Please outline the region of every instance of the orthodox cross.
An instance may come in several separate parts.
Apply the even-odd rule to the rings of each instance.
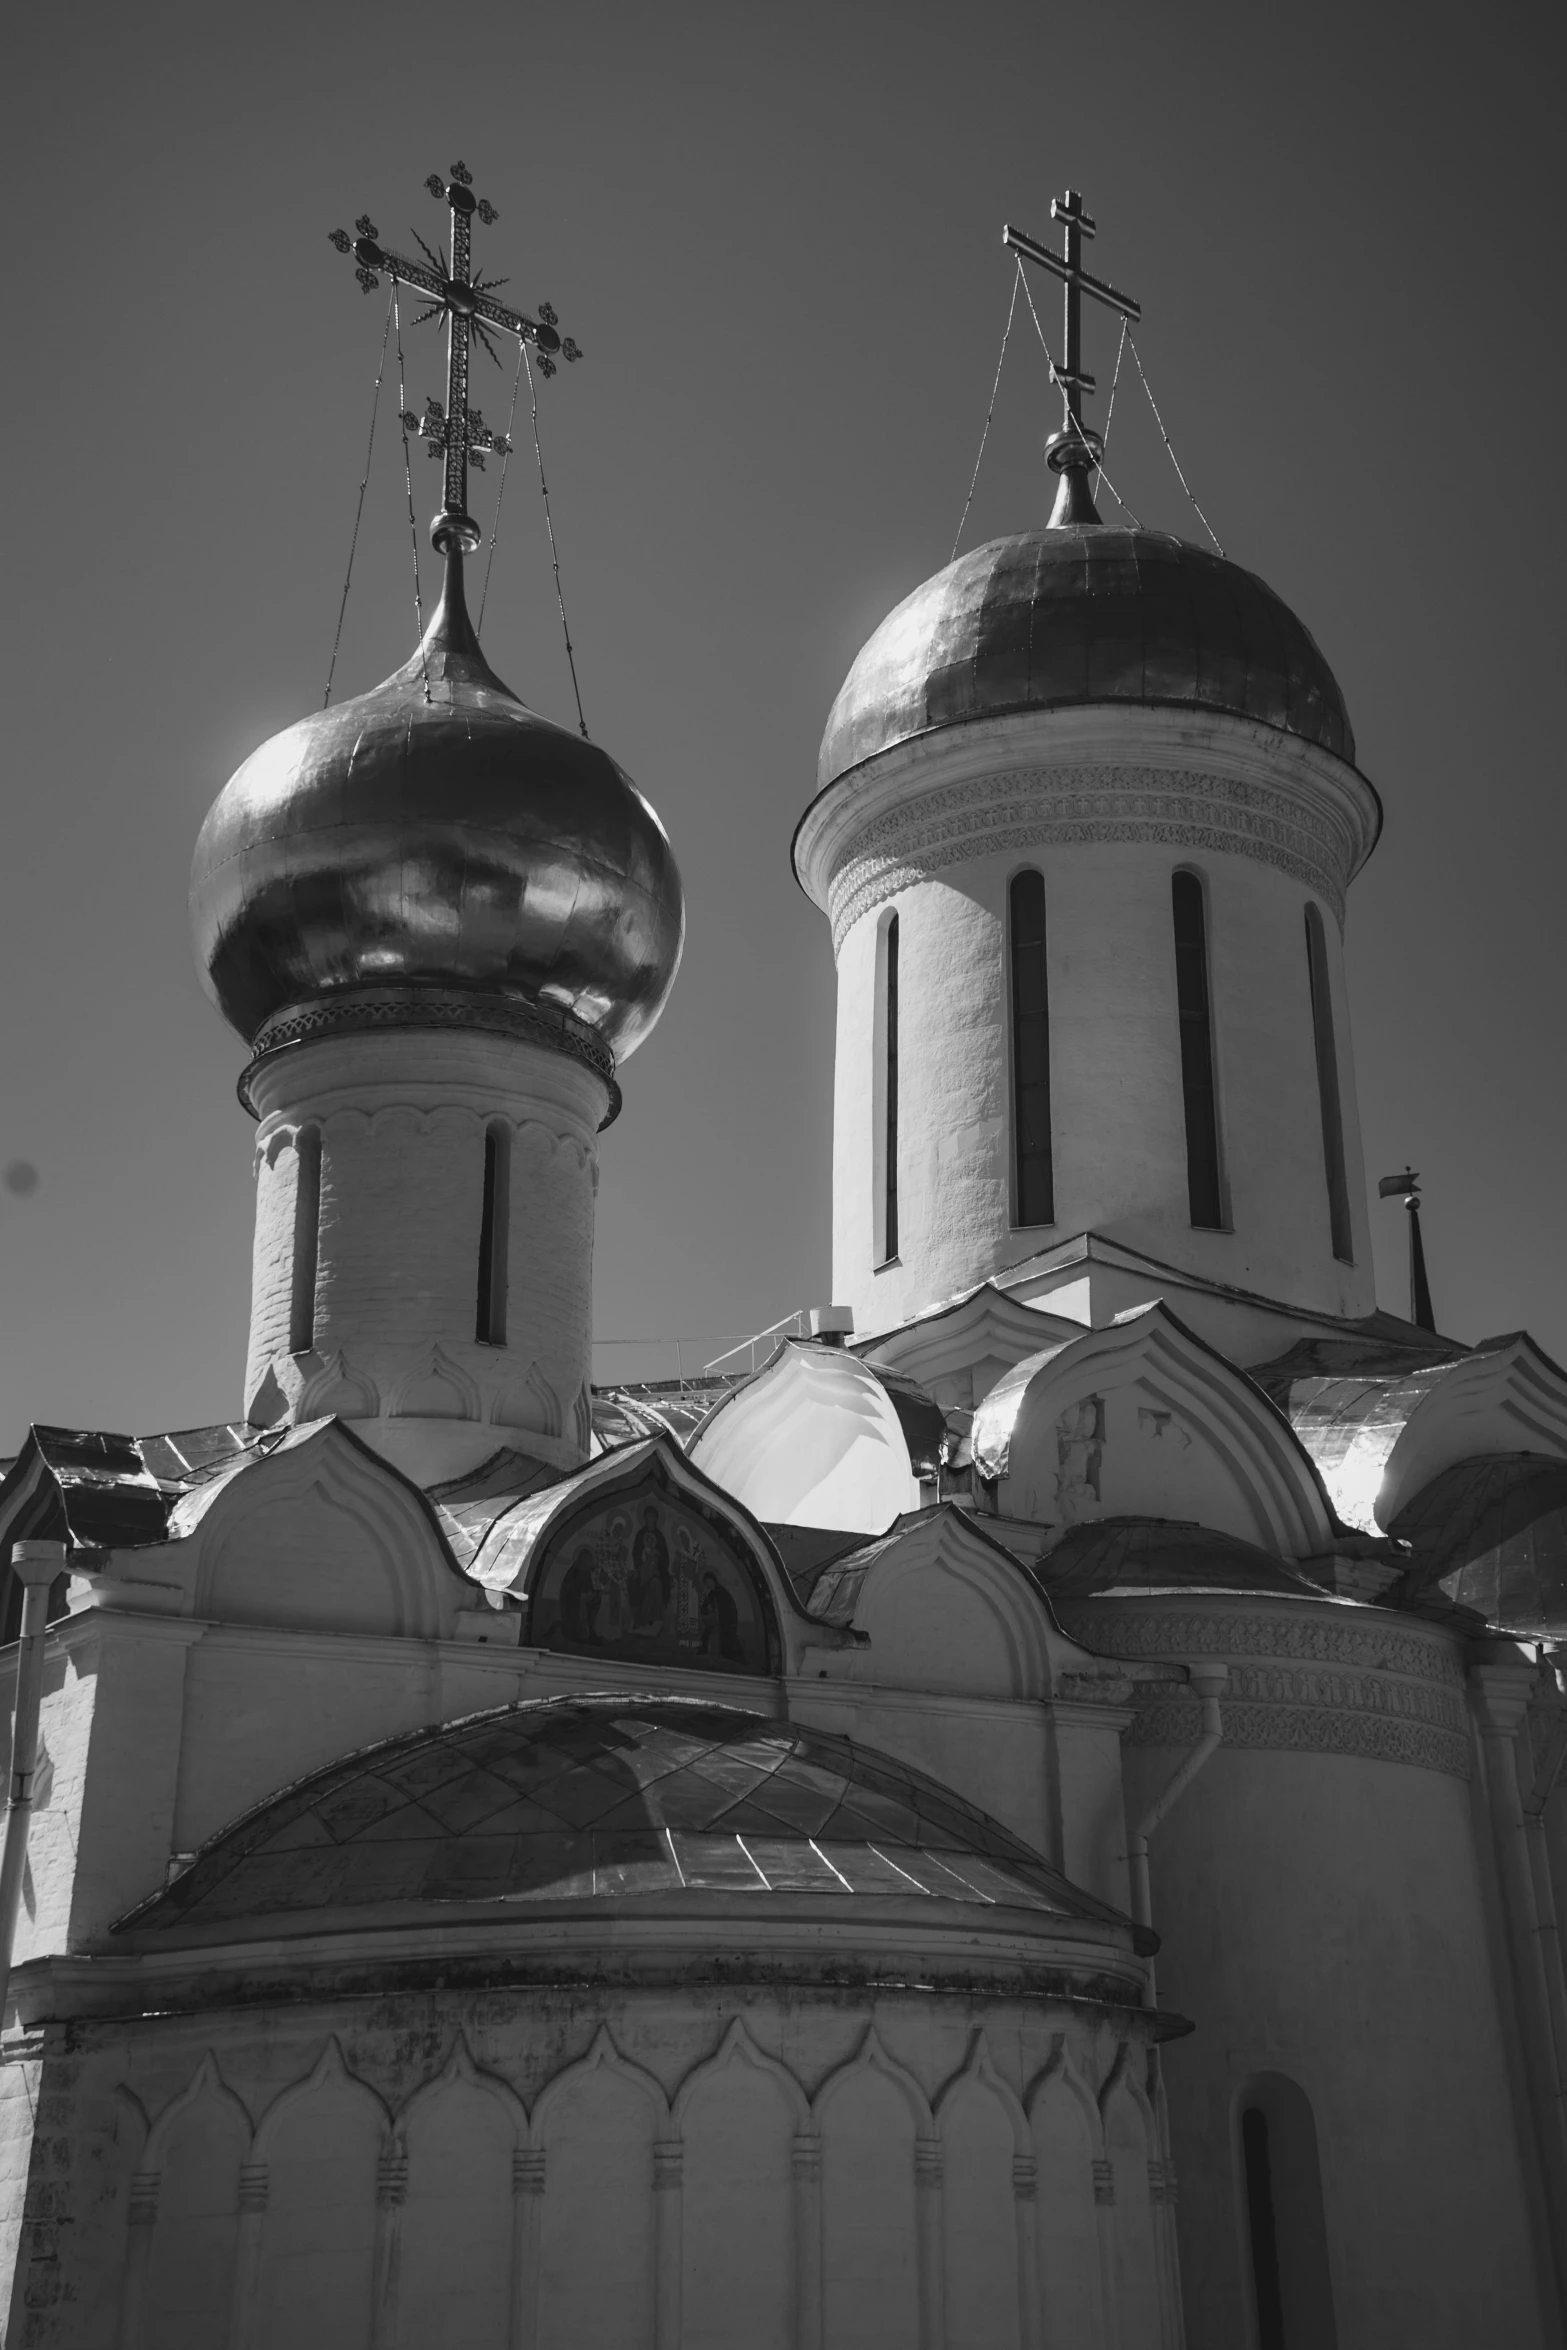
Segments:
[[[432,173],[424,183],[434,197],[447,203],[451,213],[451,255],[449,268],[414,230],[425,259],[419,263],[380,246],[374,222],[365,214],[356,221],[356,238],[339,229],[330,233],[331,244],[357,261],[356,277],[366,294],[377,288],[381,271],[427,295],[428,305],[413,323],[444,316],[448,327],[447,399],[444,405],[431,397],[422,419],[405,412],[402,423],[425,439],[432,457],[444,456],[444,503],[431,532],[437,549],[474,551],[482,535],[467,511],[467,474],[469,463],[483,471],[485,453],[510,454],[510,443],[485,426],[481,411],[469,405],[469,361],[474,338],[499,362],[491,330],[499,330],[535,347],[541,374],[554,375],[556,354],[570,362],[582,355],[573,339],[559,335],[557,313],[545,302],[534,319],[495,300],[494,288],[507,281],[475,278],[471,265],[471,225],[474,212],[487,227],[500,217],[493,206],[472,194],[472,174],[458,161],[446,182]]]
[[[1086,293],[1132,323],[1141,320],[1141,304],[1087,272],[1082,265],[1082,241],[1095,235],[1095,222],[1087,215],[1080,192],[1069,190],[1051,202],[1051,218],[1063,225],[1063,250],[1058,254],[1011,225],[1004,227],[1003,244],[1064,281],[1064,356],[1061,364],[1052,363],[1065,405],[1063,429],[1047,443],[1047,455],[1053,470],[1084,469],[1104,455],[1101,437],[1082,423],[1082,392],[1094,389],[1095,378],[1083,369],[1081,341],[1081,296]]]

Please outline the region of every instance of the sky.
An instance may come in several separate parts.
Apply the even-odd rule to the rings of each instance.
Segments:
[[[1521,1326],[1567,1357],[1564,1235],[1562,654],[1561,14],[1544,6],[1424,7],[1114,0],[1057,10],[996,0],[539,8],[102,6],[26,11],[8,38],[6,151],[12,232],[1,972],[0,1197],[0,1453],[34,1420],[150,1432],[238,1412],[249,1284],[251,1127],[233,1092],[245,1052],[199,990],[185,918],[190,851],[207,805],[258,741],[320,703],[337,621],[385,312],[326,240],[368,210],[390,244],[443,225],[422,181],[462,157],[501,216],[479,251],[523,308],[548,297],[588,357],[541,390],[541,426],[587,720],[663,814],[689,894],[686,962],[658,1032],[624,1068],[625,1113],[604,1139],[595,1286],[601,1373],[673,1369],[628,1339],[716,1344],[830,1297],[831,944],[787,860],[827,709],[858,647],[892,605],[947,561],[973,469],[1011,292],[1004,220],[1047,234],[1050,195],[1079,186],[1100,229],[1089,263],[1143,302],[1139,344],[1176,453],[1223,545],[1301,613],[1339,676],[1388,825],[1350,900],[1349,962],[1368,1175],[1417,1166],[1437,1319],[1463,1340]],[[573,717],[526,422],[501,514],[484,638],[492,665],[534,707]],[[372,685],[412,649],[412,550],[389,380],[336,675],[340,695]],[[1015,329],[964,543],[1040,521],[1050,498],[1038,452],[1057,412],[1037,346]],[[1108,470],[1143,521],[1202,539],[1137,384],[1121,382]],[[1380,1303],[1406,1310],[1403,1214],[1374,1206]],[[445,391],[433,328],[404,333],[406,398]],[[1108,383],[1115,328],[1092,313],[1087,364]],[[511,382],[492,374],[480,404],[503,423]],[[437,497],[434,466],[414,478],[422,529]],[[488,527],[498,475],[474,486]]]

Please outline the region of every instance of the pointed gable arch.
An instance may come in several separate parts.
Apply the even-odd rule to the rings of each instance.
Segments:
[[[218,1621],[428,1638],[450,1637],[457,1612],[476,1596],[458,1568],[431,1506],[418,1488],[335,1419],[296,1430],[276,1448],[250,1458],[223,1482],[194,1518],[194,1613]]]
[[[1064,1526],[1113,1515],[1188,1520],[1226,1532],[1283,1558],[1312,1556],[1331,1547],[1335,1522],[1318,1471],[1284,1418],[1256,1385],[1156,1301],[1027,1359],[1000,1384],[975,1415],[974,1458],[982,1477],[996,1482],[1001,1514]]]
[[[902,1422],[886,1386],[848,1350],[815,1342],[785,1340],[758,1374],[718,1405],[690,1442],[691,1460],[758,1519],[775,1524],[820,1526],[880,1534],[903,1512],[920,1506],[920,1491]]]
[[[465,2031],[459,2029],[443,2068],[413,2091],[398,2110],[393,2121],[393,2135],[398,2145],[405,2145],[408,2127],[431,2105],[444,2096],[463,2090],[487,2098],[502,2113],[518,2147],[528,2143],[528,2114],[522,2100],[506,2081],[479,2064],[474,2057]]]
[[[978,2091],[994,2099],[1004,2115],[1012,2135],[1015,2155],[1021,2158],[1032,2154],[1029,2122],[1020,2098],[997,2070],[984,2031],[976,2032],[967,2060],[938,2093],[933,2111],[937,2130],[945,2134],[955,2105],[964,2095]]]
[[[656,2139],[666,2139],[674,2133],[668,2097],[654,2075],[621,2055],[606,2025],[601,2025],[586,2053],[557,2072],[537,2097],[530,2120],[530,2142],[537,2150],[546,2148],[560,2109],[578,2087],[601,2070],[627,2085],[645,2104]]]
[[[1531,1453],[1567,1459],[1567,1374],[1523,1331],[1490,1342],[1445,1369],[1418,1398],[1390,1450],[1375,1504],[1377,1522],[1385,1531],[1408,1503],[1441,1473],[1479,1455]]]
[[[250,2112],[238,2094],[224,2081],[215,2052],[208,2048],[187,2085],[167,2102],[147,2131],[141,2167],[148,2172],[160,2169],[170,2138],[186,2115],[205,2100],[228,2116],[247,2147],[252,2139],[254,2126]]]
[[[847,1620],[869,1641],[869,1668],[877,1682],[976,1696],[1042,1699],[1050,1694],[1057,1670],[1081,1660],[1082,1652],[1056,1626],[1048,1602],[1023,1567],[962,1508],[946,1503],[868,1549],[862,1570],[855,1554],[829,1567],[810,1603]]]
[[[583,1469],[521,1502],[498,1521],[474,1555],[469,1572],[489,1588],[513,1593],[525,1602],[523,1645],[653,1667],[773,1676],[788,1668],[808,1628],[792,1602],[776,1552],[756,1520],[688,1459],[675,1438],[662,1434],[603,1453]]]
[[[309,2102],[328,2096],[339,2096],[376,2127],[383,2150],[391,2143],[391,2116],[377,2092],[348,2067],[338,2037],[331,2034],[310,2073],[284,2088],[274,2099],[257,2126],[253,2142],[253,2160],[264,2163],[273,2159],[281,2133]]]
[[[929,2100],[916,2077],[888,2053],[874,2023],[870,2024],[856,2053],[825,2078],[812,2101],[812,2113],[819,2129],[824,2126],[837,2099],[868,2073],[891,2084],[906,2108],[917,2137],[930,2142],[936,2138],[935,2118]]]
[[[672,2113],[676,2133],[684,2137],[690,2108],[706,2087],[738,2065],[768,2082],[790,2115],[796,2133],[808,2132],[813,2125],[809,2101],[792,2071],[758,2047],[749,2032],[743,2015],[734,2017],[714,2053],[693,2066],[680,2085],[673,2102]]]
[[[1082,1324],[1025,1302],[990,1280],[893,1330],[854,1342],[854,1352],[871,1365],[882,1365],[917,1380],[948,1410],[973,1410],[1008,1372],[1047,1343],[1069,1339],[1080,1332]]]

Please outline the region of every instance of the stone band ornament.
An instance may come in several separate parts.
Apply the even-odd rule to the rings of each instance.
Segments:
[[[1082,391],[1095,389],[1095,378],[1082,368],[1081,297],[1086,293],[1130,322],[1141,320],[1141,304],[1082,268],[1082,239],[1096,235],[1095,223],[1086,212],[1080,192],[1069,189],[1051,204],[1051,218],[1063,225],[1063,250],[1059,255],[1010,224],[1003,228],[1003,245],[1064,281],[1064,354],[1061,363],[1051,362],[1064,402],[1063,426],[1046,443],[1047,462],[1062,478],[1050,526],[1099,522],[1086,476],[1103,457],[1103,437],[1082,422]]]
[[[356,278],[366,294],[378,288],[381,272],[424,293],[429,303],[413,323],[444,317],[449,333],[446,402],[430,402],[424,419],[403,415],[404,429],[415,430],[445,462],[443,505],[432,526],[432,539],[439,552],[473,552],[483,536],[467,509],[467,473],[470,460],[482,470],[485,453],[510,454],[505,438],[490,432],[468,400],[469,360],[474,338],[500,363],[491,329],[507,334],[536,350],[541,374],[554,375],[557,357],[573,362],[583,354],[573,339],[559,335],[557,314],[549,303],[541,304],[536,319],[498,302],[493,289],[507,281],[474,278],[471,263],[471,224],[474,213],[488,227],[500,217],[489,201],[473,197],[471,172],[458,161],[445,182],[432,173],[424,184],[451,211],[451,254],[449,266],[414,232],[425,258],[417,262],[381,246],[375,224],[367,214],[358,217],[353,238],[340,228],[329,233],[333,247],[356,261]]]

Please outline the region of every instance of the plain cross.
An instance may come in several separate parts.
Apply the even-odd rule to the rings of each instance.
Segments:
[[[357,219],[354,239],[341,229],[330,232],[331,244],[357,261],[356,278],[367,294],[379,285],[379,271],[421,290],[430,302],[414,323],[444,315],[449,331],[446,404],[430,399],[423,419],[404,413],[404,429],[416,430],[445,461],[443,507],[431,534],[439,550],[451,545],[472,552],[482,536],[467,511],[467,471],[470,460],[482,470],[485,452],[510,453],[505,437],[491,432],[468,400],[470,350],[474,337],[499,361],[488,329],[499,329],[536,348],[541,373],[553,375],[556,354],[571,362],[582,355],[575,342],[558,334],[556,312],[545,302],[535,320],[496,301],[493,288],[505,280],[474,279],[471,267],[471,222],[475,211],[487,227],[500,217],[489,201],[473,197],[471,172],[459,161],[444,182],[434,173],[424,183],[433,196],[446,202],[452,214],[450,267],[414,232],[426,259],[422,264],[383,248],[368,214]]]
[[[1083,370],[1081,343],[1081,298],[1084,292],[1133,323],[1141,320],[1140,304],[1082,268],[1082,240],[1095,234],[1095,224],[1085,211],[1081,194],[1071,189],[1051,202],[1051,219],[1063,225],[1063,249],[1059,255],[1011,225],[1004,227],[1003,244],[1064,281],[1064,361],[1058,366],[1051,362],[1065,402],[1065,426],[1055,445],[1065,454],[1063,445],[1081,444],[1088,457],[1097,460],[1104,452],[1099,436],[1082,426],[1081,393],[1094,388],[1095,378]]]

